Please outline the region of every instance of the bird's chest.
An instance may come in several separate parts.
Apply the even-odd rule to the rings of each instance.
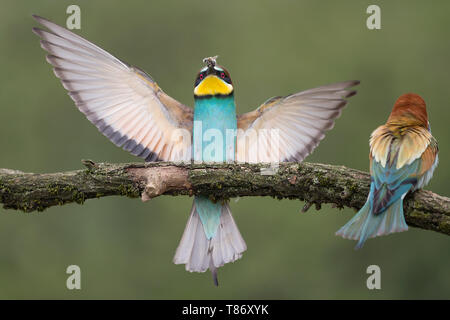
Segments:
[[[235,151],[237,123],[234,99],[230,97],[223,98],[219,97],[213,97],[206,99],[199,99],[195,101],[194,116],[193,139],[193,152],[195,161],[212,162],[234,161],[235,157]]]

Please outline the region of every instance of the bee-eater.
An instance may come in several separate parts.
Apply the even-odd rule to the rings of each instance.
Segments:
[[[403,212],[403,200],[408,192],[422,188],[429,182],[438,163],[438,149],[437,140],[432,136],[425,103],[423,99],[417,94],[409,93],[399,97],[395,104],[386,124],[379,126],[370,136],[370,168],[371,178],[370,191],[366,203],[354,217],[335,234],[344,238],[358,240],[356,248],[361,248],[368,238],[404,231],[408,229]]]
[[[357,93],[349,88],[360,82],[348,81],[321,87],[286,96],[271,98],[254,111],[237,116],[234,95],[234,88],[228,70],[216,64],[216,57],[203,59],[205,64],[196,77],[194,87],[194,110],[165,94],[151,77],[141,70],[125,63],[81,37],[41,17],[33,16],[38,21],[50,31],[33,28],[34,32],[42,38],[41,45],[49,53],[47,60],[77,106],[98,129],[116,145],[148,161],[211,161],[220,162],[229,161],[252,162],[301,161],[318,145],[327,130],[331,129],[346,103],[345,99]],[[227,201],[212,202],[207,196],[197,195],[194,200],[189,219],[174,258],[175,264],[185,264],[188,271],[203,272],[210,269],[217,286],[217,268],[240,258],[247,247],[233,218]],[[278,141],[273,144],[258,135],[258,131],[277,130]]]

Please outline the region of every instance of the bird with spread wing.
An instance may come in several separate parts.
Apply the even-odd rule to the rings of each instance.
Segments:
[[[270,99],[255,110],[241,115],[237,115],[234,97],[234,88],[228,71],[216,63],[216,57],[204,58],[205,65],[197,74],[194,86],[194,109],[188,107],[167,95],[150,76],[141,70],[122,61],[90,42],[60,26],[38,16],[32,16],[48,30],[33,28],[34,33],[41,37],[41,47],[48,52],[47,60],[80,111],[108,138],[116,145],[147,161],[211,161],[266,162],[301,161],[310,154],[324,137],[326,131],[331,129],[347,103],[346,99],[356,93],[352,88],[360,81],[348,81],[320,87],[285,96]],[[227,201],[212,201],[207,196],[195,196],[189,219],[174,258],[174,264],[185,264],[187,271],[204,272],[210,270],[217,286],[217,268],[240,258],[246,249],[246,245],[233,218]]]

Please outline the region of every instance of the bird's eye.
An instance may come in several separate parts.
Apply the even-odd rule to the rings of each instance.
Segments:
[[[203,74],[200,74],[199,77],[200,80],[203,80],[204,77]]]
[[[225,73],[223,72],[221,72],[220,76],[223,80],[225,77]]]

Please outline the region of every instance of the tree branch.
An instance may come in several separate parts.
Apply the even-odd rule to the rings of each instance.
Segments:
[[[16,170],[0,169],[0,201],[6,209],[14,209],[29,212],[37,210],[42,211],[49,207],[74,202],[81,204],[88,199],[114,195],[133,197],[141,197],[143,201],[162,195],[207,195],[214,200],[226,199],[239,196],[270,196],[276,198],[298,199],[307,202],[301,211],[306,211],[314,204],[318,210],[325,203],[329,203],[338,208],[349,207],[358,210],[365,202],[369,191],[370,177],[367,173],[345,167],[322,164],[300,163],[281,163],[277,172],[273,175],[261,174],[266,165],[260,164],[177,164],[164,162],[120,164],[96,163],[88,160],[82,162],[88,169],[61,173],[43,174],[24,173]],[[450,199],[425,190],[420,190],[406,197],[404,203],[405,218],[409,225],[450,235]]]

